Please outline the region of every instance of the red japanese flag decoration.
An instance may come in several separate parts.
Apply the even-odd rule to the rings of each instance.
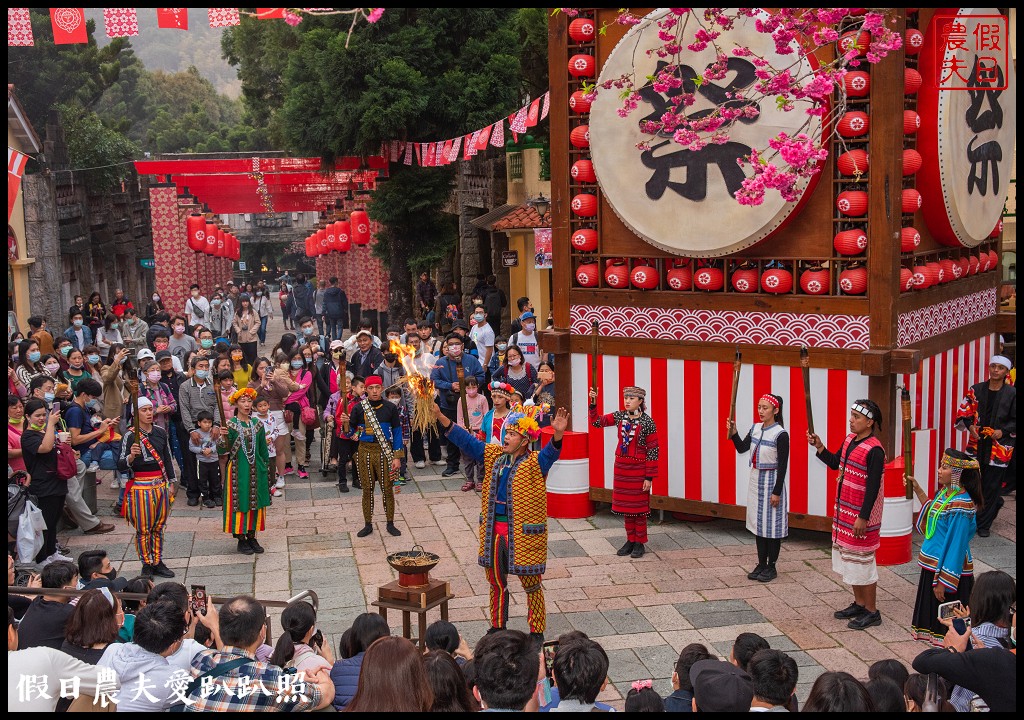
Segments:
[[[50,12],[55,44],[69,44],[88,43],[88,38],[83,8],[51,8]]]
[[[228,27],[240,25],[240,15],[237,8],[208,8],[208,14],[209,24],[211,28]]]
[[[436,146],[435,143],[428,143],[426,146],[426,150],[424,154],[425,159],[424,166],[428,167],[432,167],[434,165],[435,149]]]
[[[477,151],[482,151],[486,149],[490,137],[491,125],[477,131],[477,136],[476,147]]]
[[[427,166],[429,143],[420,143],[418,151],[418,159],[421,165],[425,167]]]
[[[462,139],[461,137],[456,137],[452,142],[452,146],[448,158],[448,163],[454,162],[458,159],[459,153],[461,147]]]
[[[469,156],[475,156],[479,150],[478,146],[479,136],[481,131],[477,130],[472,133],[466,145],[466,150]]]
[[[30,19],[30,12],[28,8],[8,8],[8,46],[33,46],[34,40]]]
[[[417,143],[414,144],[415,156],[415,164],[422,166],[422,144]]]
[[[503,147],[505,142],[504,135],[504,121],[500,121],[495,123],[491,126],[490,145],[499,148]]]
[[[138,36],[139,32],[137,13],[136,8],[104,8],[103,12],[104,16],[105,28],[106,35],[111,38],[122,37],[129,37]]]
[[[405,143],[405,152],[403,162],[406,165],[412,165],[413,159],[413,143]]]
[[[472,144],[472,133],[468,133],[463,138],[463,160],[469,160],[472,154],[470,151]]]
[[[515,133],[525,133],[527,129],[527,118],[529,111],[529,106],[524,106],[511,117],[510,122],[510,129]]]
[[[540,116],[540,120],[543,121],[548,115],[550,107],[550,93],[549,91],[544,94],[542,108]]]
[[[28,160],[28,156],[8,146],[8,192],[9,222],[17,198],[22,177]]]
[[[156,8],[158,24],[159,28],[169,29],[188,30],[188,9],[184,8]]]
[[[447,165],[451,161],[450,158],[454,141],[452,140],[445,140],[441,150],[441,156],[438,163],[440,165]]]
[[[541,98],[537,98],[530,103],[525,122],[526,127],[535,127],[538,123],[541,104]]]
[[[285,10],[284,8],[257,8],[257,18],[261,20],[276,19],[283,19]]]

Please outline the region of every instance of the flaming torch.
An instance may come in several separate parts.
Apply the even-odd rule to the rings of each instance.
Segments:
[[[408,345],[403,345],[392,339],[389,350],[397,355],[406,373],[396,385],[403,383],[407,386],[404,391],[411,393],[413,398],[413,416],[411,420],[411,428],[424,434],[434,429],[434,398],[436,389],[430,378],[430,373],[433,368],[432,356],[424,355],[417,359],[415,347]]]

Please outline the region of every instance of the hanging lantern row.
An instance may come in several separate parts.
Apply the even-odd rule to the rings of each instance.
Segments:
[[[318,257],[332,252],[345,253],[349,251],[353,245],[365,246],[369,244],[371,239],[370,224],[368,214],[360,209],[350,212],[348,217],[327,223],[305,239],[306,256],[311,257]]]
[[[212,218],[208,218],[197,212],[192,212],[186,220],[187,243],[190,250],[197,253],[202,253],[212,257],[225,258],[235,261],[240,260],[240,241],[230,230],[228,226],[212,222]]]
[[[978,274],[996,270],[998,266],[998,256],[994,249],[958,258],[944,258],[940,260],[927,261],[919,260],[910,268],[905,266],[901,268],[900,275],[901,292],[922,290]]]

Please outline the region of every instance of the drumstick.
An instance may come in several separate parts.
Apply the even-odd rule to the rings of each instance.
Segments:
[[[734,361],[729,418],[730,427],[734,427],[736,414],[736,406],[739,380],[741,363],[741,353],[737,345]],[[732,435],[727,428],[727,439]]]
[[[808,432],[812,435],[815,434],[814,430],[810,384],[809,361],[808,349],[806,345],[800,347],[800,362],[802,369],[802,373],[804,389]]]

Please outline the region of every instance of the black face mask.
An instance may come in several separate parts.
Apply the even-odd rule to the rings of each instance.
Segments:
[[[117,576],[117,570],[112,568],[111,572],[105,573],[101,573],[111,582],[115,580]]]
[[[394,353],[384,353],[383,356],[386,362],[392,363],[397,359],[397,355]]]

